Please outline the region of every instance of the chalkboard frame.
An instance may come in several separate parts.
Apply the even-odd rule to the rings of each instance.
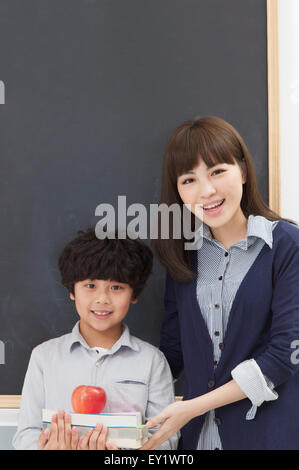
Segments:
[[[281,174],[280,157],[280,107],[279,84],[279,30],[278,26],[279,20],[279,0],[267,0],[266,10],[267,20],[267,77],[268,99],[268,187],[269,205],[271,209],[280,215],[281,209],[281,183],[280,178]],[[16,409],[20,407],[21,395],[0,395],[0,408]],[[176,397],[177,400],[182,397]]]
[[[277,213],[281,215],[281,185],[280,140],[280,84],[279,75],[280,75],[279,66],[279,0],[267,0],[267,47],[268,91],[268,159],[269,207]]]

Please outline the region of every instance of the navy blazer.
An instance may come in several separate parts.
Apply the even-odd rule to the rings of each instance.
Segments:
[[[245,360],[254,358],[263,373],[272,381],[279,396],[277,400],[262,403],[253,420],[246,420],[246,414],[251,406],[249,398],[215,409],[215,415],[219,424],[219,432],[223,449],[299,449],[299,365],[299,351],[296,357],[296,340],[299,345],[299,228],[285,221],[279,221],[273,232],[273,245],[272,250],[266,243],[244,278],[236,294],[231,310],[224,340],[224,346],[218,366],[214,368],[213,345],[199,307],[196,295],[196,280],[185,283],[176,282],[167,272],[165,298],[165,314],[162,326],[160,347],[169,362],[173,375],[177,378],[185,369],[184,400],[195,398],[223,385],[232,380],[231,373],[232,369]],[[206,415],[202,415],[193,419],[181,429],[180,449],[196,449],[200,433]],[[190,254],[192,271],[197,272],[197,250]]]

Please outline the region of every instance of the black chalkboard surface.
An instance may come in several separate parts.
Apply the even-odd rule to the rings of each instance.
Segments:
[[[4,364],[0,364],[0,394],[20,394],[32,348],[43,341],[70,331],[77,318],[73,303],[60,283],[57,260],[61,248],[81,229],[96,223],[95,208],[103,202],[117,207],[118,195],[126,195],[127,206],[136,202],[146,205],[158,202],[163,151],[169,136],[179,123],[196,116],[213,115],[221,117],[235,126],[244,138],[255,160],[261,193],[266,201],[268,192],[267,73],[266,0],[25,0],[1,0],[0,7],[0,79],[5,85],[5,104],[0,105],[1,212],[0,339],[5,353]],[[138,303],[131,308],[126,321],[134,334],[158,346],[162,314],[165,271],[155,262],[154,271]],[[180,395],[180,382],[175,390]]]

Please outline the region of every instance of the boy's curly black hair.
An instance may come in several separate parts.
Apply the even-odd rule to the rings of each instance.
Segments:
[[[74,294],[74,287],[75,283],[87,279],[94,280],[98,279],[103,280],[112,280],[117,282],[128,283],[133,290],[132,300],[136,299],[141,293],[152,270],[153,262],[153,255],[151,249],[139,240],[130,239],[126,234],[126,239],[118,238],[118,230],[115,231],[115,239],[107,238],[99,240],[96,236],[94,227],[90,227],[85,231],[79,231],[76,237],[65,246],[59,257],[59,268],[61,275],[61,282],[67,288],[70,293]]]

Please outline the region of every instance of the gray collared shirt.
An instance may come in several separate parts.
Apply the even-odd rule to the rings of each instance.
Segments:
[[[32,352],[23,387],[17,431],[13,439],[13,446],[17,449],[37,449],[37,442],[42,429],[42,409],[63,409],[68,412],[72,412],[71,397],[73,390],[80,385],[89,385],[100,386],[105,390],[107,397],[107,402],[103,412],[118,412],[141,411],[144,422],[162,411],[162,409],[174,401],[174,394],[173,381],[169,366],[162,352],[154,346],[130,334],[129,329],[126,324],[120,338],[109,350],[90,348],[80,333],[78,321],[70,333],[43,343],[36,347]],[[178,434],[173,436],[158,449],[177,449]],[[150,433],[155,432],[155,427]]]
[[[223,347],[223,341],[226,330],[233,301],[240,285],[246,274],[262,249],[265,243],[272,249],[272,232],[278,221],[272,222],[261,216],[250,215],[248,219],[247,236],[226,250],[222,244],[213,238],[208,226],[203,223],[202,231],[196,234],[194,244],[198,249],[197,299],[212,341],[214,350],[214,363],[216,368],[219,361]],[[232,377],[251,401],[252,406],[244,419],[253,419],[257,408],[265,401],[274,400],[279,396],[273,389],[274,385],[262,373],[256,362],[250,358],[237,366],[232,372]],[[213,409],[207,415],[199,438],[198,449],[205,450],[222,449],[222,446]]]

